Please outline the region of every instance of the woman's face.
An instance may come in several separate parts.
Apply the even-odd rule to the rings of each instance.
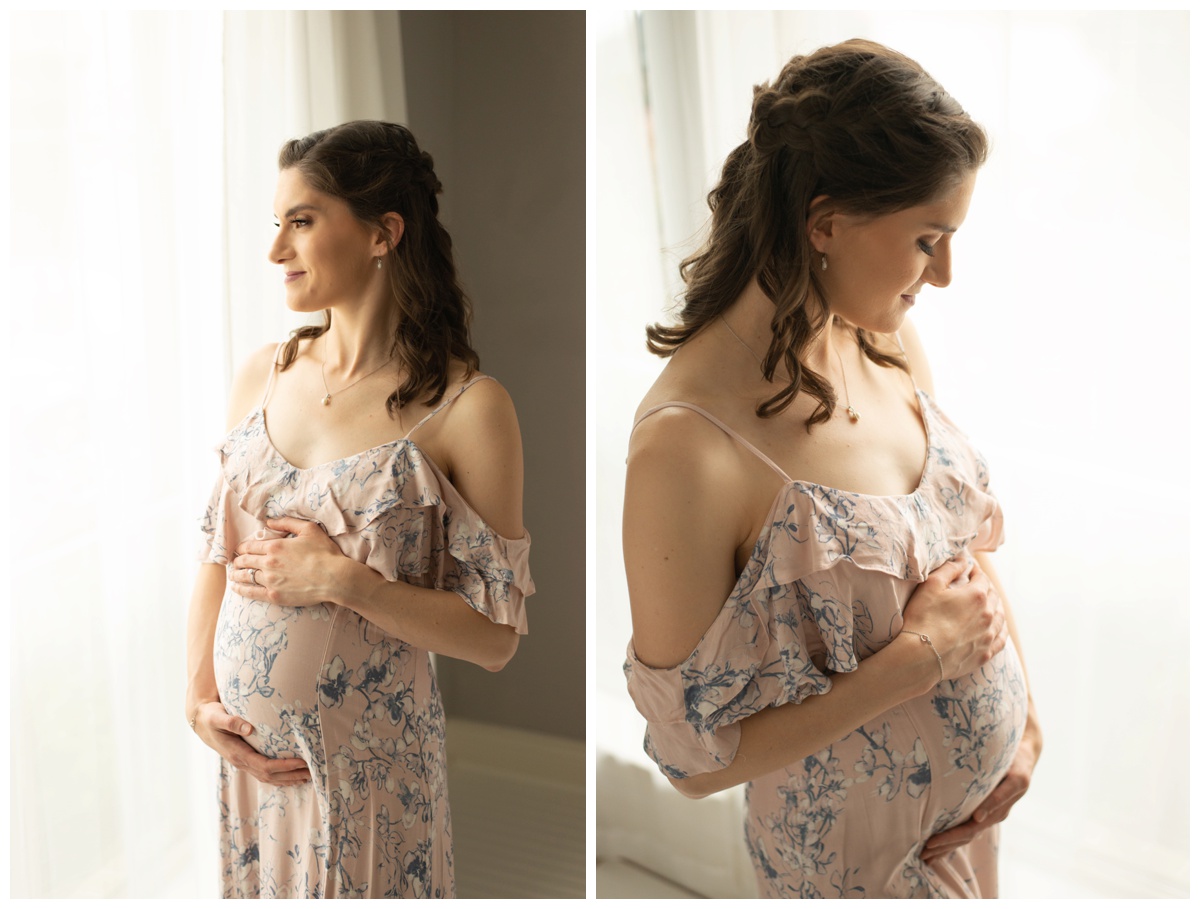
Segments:
[[[815,249],[826,254],[829,267],[817,273],[832,313],[853,325],[871,331],[890,333],[898,330],[924,284],[945,287],[951,281],[951,239],[966,217],[975,183],[973,171],[937,201],[881,216],[867,217],[832,214],[823,226],[819,220],[809,233]]]
[[[269,252],[270,261],[283,267],[287,306],[297,312],[317,312],[339,304],[364,298],[379,273],[374,260],[387,249],[378,242],[378,233],[360,222],[341,199],[316,191],[308,185],[296,168],[286,168],[280,172],[274,203],[278,232]]]

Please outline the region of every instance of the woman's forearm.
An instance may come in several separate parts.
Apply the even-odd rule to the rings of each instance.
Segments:
[[[1028,702],[1028,715],[1026,725],[1026,737],[1030,738],[1035,748],[1035,758],[1040,756],[1042,748],[1042,733],[1032,695],[1032,689],[1012,608],[994,565],[988,555],[979,551],[972,555],[991,580],[1003,604],[1009,636],[1013,643],[1019,659],[1029,693]]]
[[[202,563],[199,568],[189,609],[187,628],[187,690],[185,710],[190,722],[199,704],[219,699],[213,668],[213,647],[217,622],[226,586],[226,569],[224,565],[213,563]]]
[[[395,637],[432,652],[474,663],[490,671],[501,670],[515,653],[520,635],[510,626],[493,622],[486,616],[476,611],[454,592],[424,588],[401,582],[391,582],[369,567],[346,557],[336,569],[329,601],[353,610]]]
[[[722,770],[671,781],[678,790],[691,798],[701,798],[768,774],[804,758],[841,739],[860,726],[900,704],[931,689],[939,681],[939,667],[930,651],[913,635],[902,635],[876,654],[860,662],[855,672],[832,677],[832,688],[827,693],[808,697],[800,703],[769,708],[740,721],[740,742],[734,760]]]

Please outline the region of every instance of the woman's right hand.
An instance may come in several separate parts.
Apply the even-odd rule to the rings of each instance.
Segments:
[[[905,609],[903,630],[927,635],[941,658],[944,679],[956,679],[977,670],[995,656],[1006,644],[1008,637],[1004,606],[989,577],[974,560],[962,558],[946,563],[934,571],[912,594]]]
[[[253,726],[244,719],[229,714],[220,701],[207,701],[197,707],[195,717],[195,731],[202,741],[228,762],[233,770],[246,772],[261,782],[276,785],[296,784],[311,781],[311,775],[306,762],[301,758],[271,759],[253,749],[242,737],[253,732]]]

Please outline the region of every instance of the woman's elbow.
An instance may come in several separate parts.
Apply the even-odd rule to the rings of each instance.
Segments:
[[[670,781],[676,790],[688,798],[696,800],[702,799],[721,791],[722,787],[714,785],[712,778],[714,774],[707,773],[683,778],[669,777]]]
[[[491,672],[498,672],[504,668],[516,653],[521,636],[512,627],[504,625],[497,625],[494,644],[486,660],[479,663],[483,668]]]

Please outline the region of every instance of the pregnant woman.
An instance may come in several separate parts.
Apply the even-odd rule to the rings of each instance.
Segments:
[[[747,782],[745,834],[762,897],[995,897],[998,822],[1026,790],[1042,741],[1027,689],[1012,614],[985,555],[1002,541],[1002,516],[982,457],[935,403],[929,369],[906,314],[923,288],[951,282],[951,242],[966,216],[976,176],[988,150],[984,133],[918,64],[880,45],[857,39],[791,60],[774,83],[756,89],[747,140],[732,152],[709,199],[713,219],[706,244],[682,265],[686,298],[679,324],[650,326],[649,347],[670,360],[640,407],[628,459],[624,544],[635,630],[625,669],[630,691],[647,724],[646,750],[681,791],[695,798]]]
[[[442,705],[429,658],[432,651],[498,670],[511,658],[525,629],[524,597],[534,592],[528,570],[529,539],[522,525],[522,452],[512,401],[497,382],[481,375],[468,336],[469,308],[455,274],[448,235],[437,219],[440,182],[407,128],[360,120],[289,142],[281,149],[275,212],[280,225],[268,258],[281,270],[289,308],[324,318],[252,356],[234,380],[228,434],[220,447],[221,471],[204,521],[206,541],[189,619],[187,719],[197,734],[221,756],[220,795],[223,888],[225,897],[451,897],[454,883]]]

